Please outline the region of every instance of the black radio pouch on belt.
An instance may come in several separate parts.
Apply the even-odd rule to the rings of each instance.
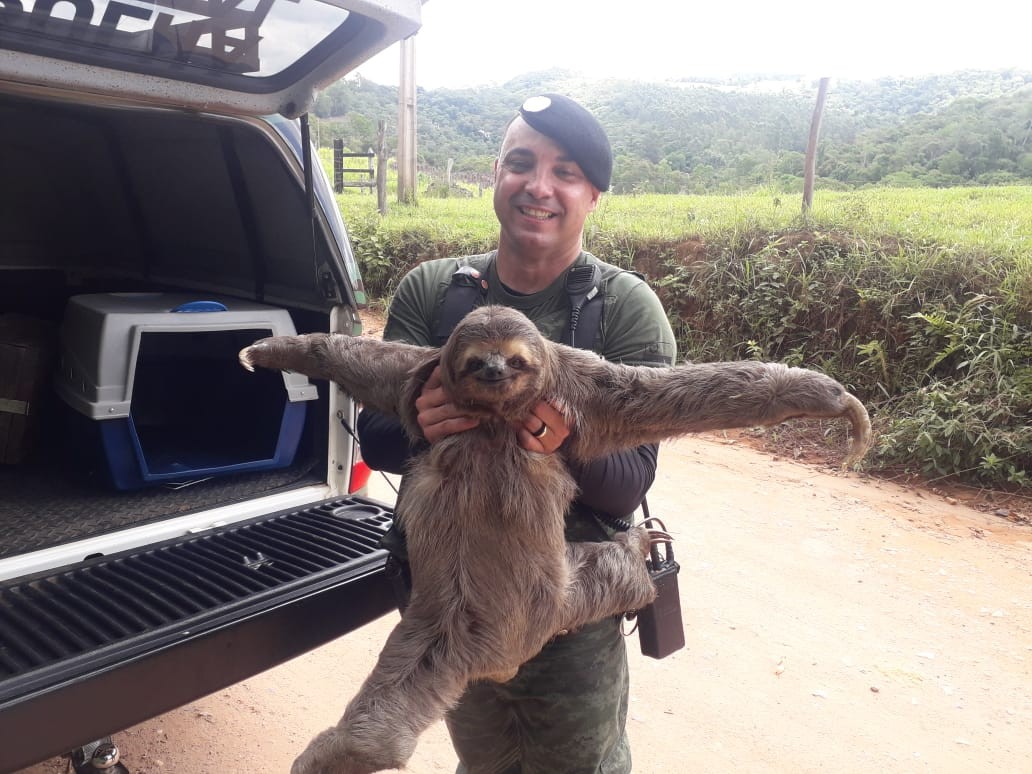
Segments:
[[[670,544],[665,544],[665,555],[661,555],[658,545],[653,545],[646,563],[657,592],[656,599],[652,604],[636,613],[641,653],[646,656],[661,659],[686,646],[679,597],[677,577],[680,568],[674,558]],[[643,502],[642,506],[646,523],[649,519],[647,503]]]

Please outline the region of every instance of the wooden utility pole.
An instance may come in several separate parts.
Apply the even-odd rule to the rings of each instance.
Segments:
[[[398,151],[398,201],[405,203],[414,203],[416,199],[416,99],[415,72],[415,47],[414,36],[401,41],[401,56],[399,92]]]
[[[333,169],[334,189],[335,193],[342,193],[343,189],[343,140],[340,138],[333,138],[333,159],[332,163]]]
[[[804,182],[802,212],[804,218],[809,215],[812,205],[813,192],[816,173],[816,159],[819,133],[828,86],[830,79],[825,77],[820,79],[816,104],[812,118],[804,166]]]

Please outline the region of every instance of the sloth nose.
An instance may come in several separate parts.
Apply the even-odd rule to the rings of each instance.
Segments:
[[[501,364],[488,362],[483,369],[483,373],[486,378],[495,379],[500,378],[504,373],[504,368]]]
[[[484,361],[481,371],[482,378],[490,380],[495,380],[503,378],[507,372],[505,358],[496,353],[492,353]]]

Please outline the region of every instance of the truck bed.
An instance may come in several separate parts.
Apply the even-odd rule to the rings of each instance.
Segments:
[[[183,487],[155,486],[133,491],[116,491],[105,483],[70,473],[67,465],[57,460],[0,467],[0,525],[0,559],[170,517],[242,501],[253,497],[319,481],[313,460],[305,459],[279,470],[246,473],[207,479]]]

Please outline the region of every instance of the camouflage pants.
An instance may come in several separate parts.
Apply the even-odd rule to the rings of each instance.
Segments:
[[[470,685],[457,707],[447,717],[448,728],[460,762],[456,774],[629,774],[632,766],[625,729],[628,695],[628,673],[626,651],[617,618],[591,625],[573,634],[553,640],[510,681],[504,684],[483,681]]]

